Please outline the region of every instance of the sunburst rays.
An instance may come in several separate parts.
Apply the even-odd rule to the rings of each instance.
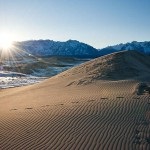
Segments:
[[[22,64],[29,63],[27,62],[28,58],[33,57],[32,59],[35,58],[33,59],[37,59],[36,57],[26,51],[18,44],[20,42],[14,42],[11,47],[7,49],[7,51],[3,49],[0,49],[0,63],[1,61],[0,65],[4,67],[1,67],[5,70],[10,71],[15,71],[20,72],[20,68],[24,65]]]

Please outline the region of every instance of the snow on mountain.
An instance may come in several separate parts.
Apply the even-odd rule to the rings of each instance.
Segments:
[[[78,42],[80,41],[73,40],[69,40],[65,42],[54,41],[50,40],[32,40],[30,41],[16,42],[15,45],[18,49],[21,49],[31,54],[38,56],[72,56],[89,57],[95,57],[99,54],[98,53],[97,49],[96,49],[91,46],[84,43]]]
[[[109,46],[105,48],[99,50],[99,54],[101,55],[108,54],[114,52],[126,50],[134,50],[145,53],[146,54],[150,54],[150,43],[149,41],[141,42],[134,41],[130,43],[122,44],[122,43],[117,45],[111,46]]]
[[[46,78],[42,78],[33,76],[20,73],[7,71],[0,71],[0,89],[8,88],[17,87],[21,86],[28,85],[40,82],[44,80]]]
[[[16,42],[14,46],[18,48],[16,49],[20,49],[30,54],[37,56],[65,56],[84,57],[96,57],[112,53],[117,51],[128,50],[135,50],[146,53],[146,54],[150,54],[150,42],[140,42],[134,41],[130,43],[114,45],[115,46],[109,46],[105,48],[99,50],[87,44],[74,40],[69,40],[65,42],[56,41],[50,40],[28,40],[30,41]]]

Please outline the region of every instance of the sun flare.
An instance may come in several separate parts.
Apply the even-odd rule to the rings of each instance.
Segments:
[[[7,50],[11,48],[13,43],[13,39],[12,39],[11,35],[10,35],[6,33],[0,33],[0,49]]]

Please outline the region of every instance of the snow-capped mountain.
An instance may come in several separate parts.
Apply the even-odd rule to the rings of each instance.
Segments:
[[[119,51],[128,50],[134,50],[145,53],[146,54],[150,54],[150,43],[149,41],[141,42],[134,41],[130,43],[122,44],[122,43],[117,45],[111,46],[109,46],[105,48],[100,49],[99,52],[100,55],[104,55]]]
[[[135,50],[146,53],[146,54],[150,54],[150,42],[146,41],[147,42],[140,42],[134,41],[130,43],[122,44],[122,43],[117,45],[111,46],[106,47],[101,49],[97,49],[87,44],[74,40],[69,40],[65,42],[56,41],[50,40],[28,40],[30,41],[16,42],[14,46],[18,48],[16,49],[20,49],[30,54],[37,56],[60,56],[87,57],[97,57],[101,56],[115,52],[125,50]]]
[[[16,47],[25,51],[33,55],[40,56],[71,56],[88,57],[95,57],[99,54],[98,53],[97,49],[96,49],[91,46],[84,43],[78,42],[80,41],[73,40],[69,40],[65,42],[54,41],[50,40],[29,40],[31,41],[16,42],[15,45]]]

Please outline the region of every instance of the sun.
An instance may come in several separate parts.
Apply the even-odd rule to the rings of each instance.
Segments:
[[[7,33],[0,33],[0,49],[7,50],[11,48],[13,44],[13,41],[12,36]]]

